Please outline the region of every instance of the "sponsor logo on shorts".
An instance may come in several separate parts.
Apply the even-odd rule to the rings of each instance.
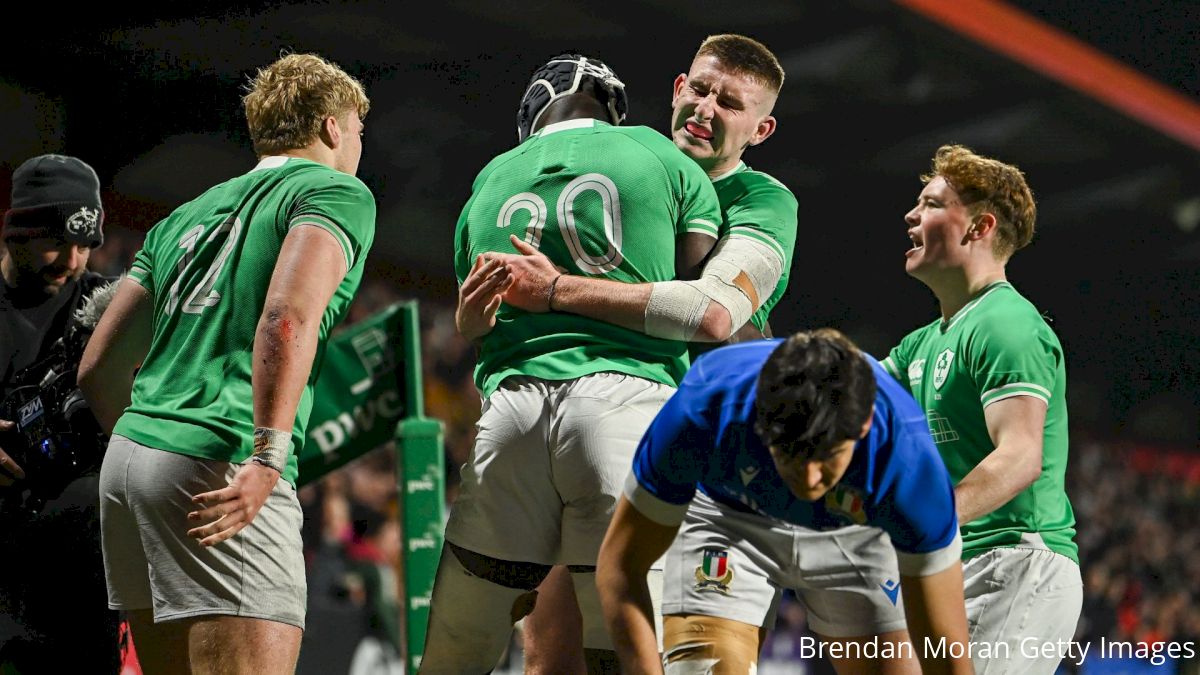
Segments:
[[[896,607],[899,590],[899,584],[896,580],[886,579],[878,585],[894,607],[895,605]]]
[[[839,484],[826,493],[824,500],[826,508],[831,514],[847,520],[854,524],[862,525],[866,523],[867,517],[865,510],[865,500],[861,491],[855,488]]]
[[[695,575],[697,582],[695,589],[701,591],[708,590],[715,591],[725,594],[729,594],[729,585],[734,575],[728,564],[729,551],[720,549],[703,549],[703,563],[696,568]]]

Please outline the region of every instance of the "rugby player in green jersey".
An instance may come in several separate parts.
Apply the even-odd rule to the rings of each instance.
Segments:
[[[937,151],[916,206],[904,216],[913,245],[906,253],[906,271],[931,289],[940,302],[941,317],[907,335],[882,363],[924,407],[932,435],[956,486],[956,500],[963,543],[965,598],[973,644],[987,646],[972,655],[977,672],[1053,673],[1059,660],[1024,645],[1072,640],[1081,608],[1082,594],[1073,511],[1063,486],[1068,456],[1065,359],[1059,339],[1034,306],[1006,280],[1006,265],[1013,253],[1029,243],[1034,233],[1036,206],[1024,176],[1018,168],[977,154],[961,146],[943,146]]]
[[[520,247],[525,258],[509,255],[495,256],[512,280],[504,293],[504,302],[535,312],[547,312],[550,284],[554,284],[553,311],[583,315],[658,337],[695,342],[725,342],[750,323],[749,337],[768,335],[767,317],[786,289],[796,234],[797,201],[790,191],[772,176],[750,169],[742,160],[743,151],[768,139],[778,126],[771,113],[785,75],[777,59],[764,45],[743,35],[712,35],[701,44],[688,73],[677,75],[673,92],[672,138],[677,146],[703,168],[713,182],[721,204],[722,222],[708,234],[719,240],[707,260],[700,280],[634,284],[574,274],[558,278],[561,273],[529,247]]]
[[[102,537],[110,606],[127,614],[145,672],[293,673],[296,666],[305,617],[306,583],[300,531],[302,516],[295,490],[296,452],[302,444],[326,339],[345,315],[359,285],[374,233],[376,206],[371,192],[357,179],[363,123],[370,104],[360,83],[336,66],[313,54],[291,54],[258,71],[243,101],[258,162],[251,171],[209,189],[154,226],[88,344],[79,372],[79,382],[98,419],[113,434],[100,475]]]
[[[765,173],[751,169],[741,160],[745,150],[770,138],[778,124],[771,114],[785,75],[775,55],[762,43],[743,35],[723,34],[706,37],[694,56],[688,72],[679,74],[673,83],[671,133],[674,144],[700,166],[712,180],[721,205],[722,221],[709,235],[718,239],[699,280],[634,285],[581,275],[564,276],[549,260],[521,242],[513,243],[525,257],[506,255],[494,257],[504,269],[504,301],[531,311],[547,311],[553,284],[553,311],[578,314],[660,337],[690,341],[693,356],[716,344],[770,336],[768,316],[787,288],[797,228],[797,199],[782,183]],[[526,622],[526,667],[530,673],[555,673],[569,670],[561,645],[579,641],[570,618],[570,594],[565,591],[557,568],[540,589],[539,607]]]
[[[518,146],[488,162],[476,179],[455,231],[455,269],[461,284],[457,322],[461,333],[479,345],[475,381],[484,399],[475,445],[462,471],[462,482],[447,525],[446,542],[433,591],[429,630],[421,665],[423,673],[479,673],[493,669],[510,640],[513,624],[533,608],[536,588],[554,564],[569,567],[582,616],[582,643],[590,672],[613,672],[617,664],[600,612],[594,578],[596,556],[640,436],[689,366],[685,341],[651,336],[583,316],[534,313],[498,303],[497,296],[508,284],[503,268],[483,261],[484,255],[514,250],[509,234],[545,253],[553,263],[578,273],[610,278],[626,284],[667,281],[698,267],[709,244],[721,218],[716,195],[705,173],[659,132],[641,126],[621,127],[627,105],[623,84],[603,62],[573,53],[551,59],[532,76],[518,112]],[[703,248],[694,260],[685,254]]]

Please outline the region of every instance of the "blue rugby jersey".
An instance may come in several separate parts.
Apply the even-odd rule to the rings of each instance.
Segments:
[[[753,430],[757,381],[763,364],[782,339],[742,343],[716,349],[697,359],[678,389],[655,418],[640,443],[625,494],[640,513],[666,526],[680,523],[697,487],[717,502],[772,519],[817,530],[834,530],[856,524],[879,527],[889,534],[898,555],[902,573],[920,575],[940,571],[958,559],[960,549],[952,483],[933,442],[924,415],[912,397],[872,357],[868,356],[878,384],[873,421],[867,436],[855,445],[853,458],[840,482],[815,503],[795,497],[781,478],[765,445]]]

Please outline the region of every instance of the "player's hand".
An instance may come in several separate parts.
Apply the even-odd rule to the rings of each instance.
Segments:
[[[473,341],[489,333],[495,327],[496,313],[502,301],[502,294],[509,286],[511,279],[505,265],[501,261],[480,255],[459,289],[458,302],[455,316],[457,329],[467,339]]]
[[[510,241],[521,254],[489,254],[490,258],[498,259],[505,265],[512,280],[511,284],[503,294],[504,302],[526,311],[540,313],[550,311],[548,303],[551,284],[555,278],[567,271],[556,266],[539,250],[514,235],[510,235]]]
[[[11,485],[16,481],[25,478],[25,473],[19,464],[0,447],[0,487],[7,487]],[[7,420],[0,420],[0,430],[5,432],[10,431],[14,428],[14,423]]]
[[[194,496],[192,502],[199,510],[188,513],[187,520],[198,525],[187,532],[188,536],[200,540],[201,546],[211,546],[229,539],[249,525],[262,508],[280,476],[279,472],[255,462],[247,462],[240,467],[227,487]]]

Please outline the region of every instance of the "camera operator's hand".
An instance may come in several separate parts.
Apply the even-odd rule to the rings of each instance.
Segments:
[[[6,487],[12,485],[15,480],[19,480],[25,478],[25,472],[17,463],[14,459],[7,454],[1,447],[0,449],[0,487]],[[8,432],[12,430],[14,426],[13,422],[6,420],[0,420],[0,431]]]
[[[239,468],[228,487],[194,496],[193,503],[204,508],[189,513],[187,517],[190,522],[205,523],[188,531],[188,536],[199,540],[202,546],[211,546],[231,538],[251,523],[261,509],[280,477],[280,472],[255,462],[247,462]]]

